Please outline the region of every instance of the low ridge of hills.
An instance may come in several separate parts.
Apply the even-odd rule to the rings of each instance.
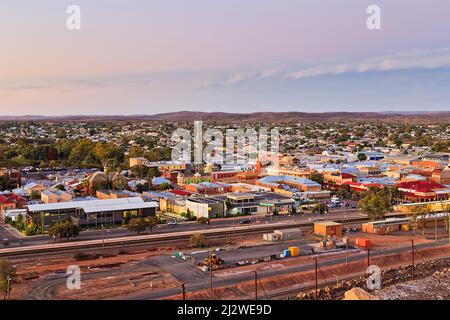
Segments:
[[[0,116],[0,121],[158,121],[178,121],[182,122],[200,120],[208,122],[296,122],[312,122],[343,121],[371,121],[394,122],[403,122],[407,121],[410,123],[418,122],[435,123],[446,123],[450,122],[450,111],[434,112],[331,112],[317,113],[295,112],[265,112],[243,113],[209,112],[181,111],[180,112],[164,113],[149,115],[78,115],[56,116],[27,115],[21,116]]]

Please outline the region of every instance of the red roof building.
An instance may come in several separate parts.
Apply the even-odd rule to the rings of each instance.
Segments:
[[[397,187],[400,193],[400,200],[408,202],[424,202],[446,200],[450,199],[450,188],[438,183],[431,181],[419,180],[421,181],[412,181],[402,182],[397,185]]]
[[[371,187],[375,187],[379,189],[385,188],[384,187],[384,185],[377,183],[371,183],[365,184],[358,182],[346,182],[342,184],[345,185],[349,185],[351,190],[357,191],[358,192],[362,192],[366,191]]]
[[[26,205],[26,199],[25,199],[19,195],[12,193],[8,193],[10,194],[0,194],[0,212],[4,212],[6,210],[10,210],[17,209],[21,208]]]
[[[170,192],[177,195],[184,196],[188,196],[192,195],[192,193],[187,191],[181,190],[171,190]]]

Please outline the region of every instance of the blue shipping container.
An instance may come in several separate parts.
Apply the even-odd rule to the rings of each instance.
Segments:
[[[283,255],[284,253],[285,257],[290,257],[290,251],[291,250],[288,249],[284,250]]]

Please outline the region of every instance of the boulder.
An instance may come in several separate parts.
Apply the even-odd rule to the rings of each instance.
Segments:
[[[381,299],[377,296],[369,293],[363,289],[358,287],[357,287],[345,292],[343,300],[379,300]]]

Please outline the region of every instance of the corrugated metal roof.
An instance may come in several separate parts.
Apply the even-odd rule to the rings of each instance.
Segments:
[[[87,207],[83,208],[84,212],[87,213],[93,213],[104,212],[113,211],[132,210],[150,208],[158,207],[158,204],[155,202],[145,202],[143,203],[135,203],[121,204],[105,206],[91,207]]]
[[[110,199],[102,200],[75,201],[55,203],[42,204],[28,205],[28,210],[31,212],[45,211],[60,210],[78,208],[83,209],[93,207],[112,206],[122,204],[135,204],[144,203],[143,199],[139,197],[131,197],[127,198]]]

